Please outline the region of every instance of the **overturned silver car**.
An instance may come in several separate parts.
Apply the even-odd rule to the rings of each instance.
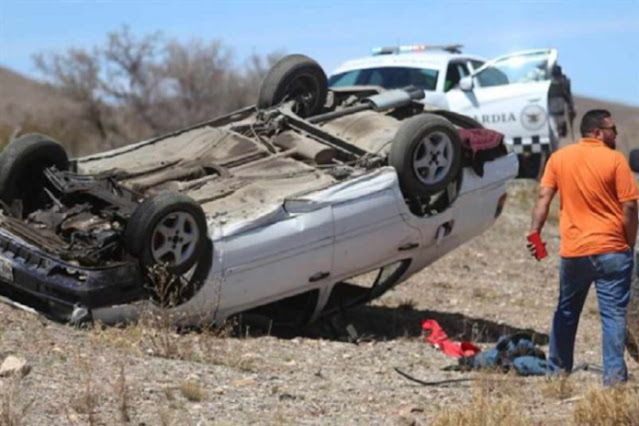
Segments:
[[[475,120],[449,111],[425,111],[419,100],[425,92],[411,87],[384,92],[376,87],[345,87],[328,91],[326,76],[317,63],[304,55],[289,55],[277,63],[262,82],[257,104],[217,119],[150,140],[100,154],[69,160],[62,146],[44,135],[32,134],[15,139],[0,155],[0,292],[4,299],[63,321],[99,320],[113,323],[135,317],[142,311],[164,306],[188,321],[223,321],[231,315],[251,310],[307,322],[323,315],[370,301],[491,226],[499,215],[506,198],[506,182],[517,175],[517,156],[508,153],[502,143],[477,151],[464,144],[459,132],[482,127]],[[156,278],[157,268],[171,279]]]

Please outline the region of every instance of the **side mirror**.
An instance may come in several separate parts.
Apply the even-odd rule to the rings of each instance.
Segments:
[[[629,163],[631,168],[634,172],[639,173],[639,148],[635,148],[630,151],[629,158]]]
[[[472,91],[474,85],[473,84],[473,80],[472,76],[466,76],[462,78],[461,78],[459,82],[459,86],[462,91]]]

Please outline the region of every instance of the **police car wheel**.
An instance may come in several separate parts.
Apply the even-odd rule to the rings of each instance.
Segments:
[[[269,71],[261,83],[259,91],[257,105],[258,109],[267,109],[278,105],[283,102],[292,100],[296,101],[292,111],[302,118],[318,114],[322,109],[325,103],[328,91],[328,83],[326,75],[319,64],[307,56],[296,54],[286,56],[277,62]]]
[[[456,129],[449,121],[442,117],[431,114],[422,114],[404,121],[393,139],[389,156],[389,164],[396,169],[402,190],[406,197],[418,197],[429,196],[443,190],[458,176],[461,165],[461,142]]]
[[[57,142],[42,134],[32,133],[16,138],[3,150],[0,156],[0,198],[10,209],[16,200],[20,200],[22,206],[13,213],[19,213],[22,217],[44,206],[41,204],[51,202],[44,190],[46,179],[44,175],[44,169],[54,166],[59,170],[67,170],[69,166],[68,158],[65,149]]]

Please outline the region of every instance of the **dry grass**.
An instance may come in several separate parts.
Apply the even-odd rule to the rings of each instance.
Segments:
[[[239,355],[235,347],[243,342],[226,339],[231,333],[232,325],[226,325],[219,327],[210,326],[194,331],[183,332],[163,314],[158,315],[148,313],[136,323],[121,328],[96,326],[92,329],[91,337],[97,345],[104,345],[130,353],[135,356],[147,356],[225,366],[245,372],[254,372],[257,367],[255,358],[247,355]]]
[[[120,419],[123,424],[128,424],[131,420],[130,410],[129,403],[129,392],[124,371],[124,366],[120,364],[119,374],[113,387],[113,392],[116,399]]]
[[[95,384],[93,378],[93,371],[94,365],[88,360],[81,359],[77,362],[78,368],[82,375],[82,389],[78,395],[72,398],[69,402],[69,407],[77,413],[86,416],[87,423],[91,426],[99,424],[100,420],[98,417],[98,410],[102,397]]]
[[[217,365],[223,365],[244,371],[253,371],[255,362],[250,358],[238,356],[236,352],[229,348],[225,338],[232,334],[233,324],[228,324],[218,327],[203,321],[201,330],[185,330],[181,328],[182,318],[176,316],[171,309],[176,303],[175,299],[176,294],[166,288],[174,288],[165,269],[156,266],[149,274],[153,288],[158,289],[155,298],[157,303],[156,308],[143,313],[137,322],[120,328],[112,327],[104,327],[98,324],[93,328],[91,336],[98,344],[105,344],[131,353],[137,356],[150,356],[168,359],[181,360]]]
[[[522,384],[520,379],[513,376],[508,376],[503,379],[497,379],[495,375],[484,375],[477,381],[472,400],[468,403],[455,408],[444,408],[437,416],[432,423],[433,426],[517,426],[533,425],[532,421],[522,413],[522,405],[518,398]]]
[[[563,376],[555,378],[548,378],[542,382],[541,391],[542,394],[547,397],[562,400],[569,398],[574,395],[575,389],[574,384],[570,381],[568,376]]]
[[[620,387],[608,389],[596,388],[588,391],[583,399],[579,401],[575,407],[573,415],[573,421],[575,425],[586,426],[635,426],[639,425],[639,390],[628,387]]]
[[[205,399],[206,395],[205,391],[199,384],[194,381],[190,380],[186,380],[181,383],[180,388],[182,394],[188,401],[195,402],[199,402]]]
[[[165,408],[163,408],[159,410],[158,414],[160,422],[159,424],[162,426],[174,426],[178,424],[178,420],[176,419],[176,415],[174,410],[169,409]]]
[[[128,325],[122,328],[106,328],[99,324],[94,327],[93,337],[100,343],[106,343],[113,347],[133,352],[139,356],[144,354],[167,359],[194,360],[196,348],[193,341],[180,332],[179,325],[182,319],[174,314],[171,309],[176,306],[179,290],[164,266],[157,265],[149,270],[149,282],[148,287],[156,303],[157,308],[144,312],[136,323]]]
[[[28,398],[24,392],[22,378],[16,376],[11,378],[4,383],[0,384],[0,426],[19,426],[27,424],[24,419],[34,400]]]
[[[169,315],[164,314],[156,315],[150,314],[148,317],[143,319],[137,326],[141,328],[142,339],[140,343],[146,343],[145,353],[153,356],[170,359],[189,360],[194,358],[194,347],[188,339],[182,338],[175,325]]]
[[[105,344],[111,347],[123,350],[137,356],[148,355],[161,358],[185,360],[194,358],[194,349],[193,342],[180,333],[176,325],[163,314],[158,315],[151,313],[146,313],[135,323],[119,328],[104,327],[98,323],[92,330],[91,337],[97,345]]]

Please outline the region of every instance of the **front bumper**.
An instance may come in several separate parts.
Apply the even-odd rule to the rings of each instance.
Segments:
[[[98,268],[86,268],[70,264],[46,254],[35,248],[25,245],[0,232],[0,261],[2,265],[0,277],[0,294],[22,304],[29,306],[44,314],[62,321],[70,321],[74,309],[83,308],[87,310],[132,302],[145,297],[142,272],[136,260]]]

